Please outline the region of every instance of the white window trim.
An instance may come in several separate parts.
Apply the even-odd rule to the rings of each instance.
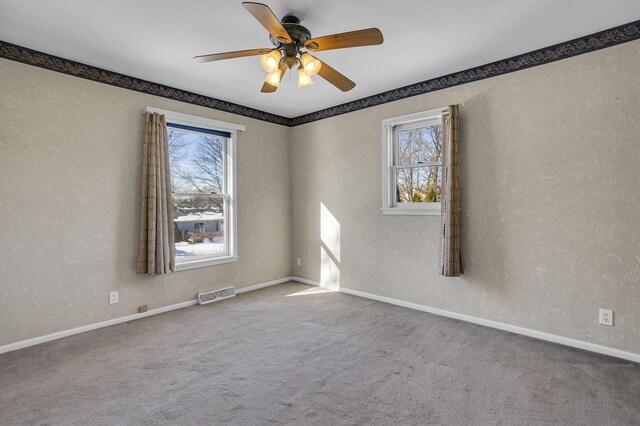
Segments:
[[[225,184],[227,188],[226,205],[229,211],[228,216],[229,220],[225,222],[225,236],[228,246],[228,254],[223,256],[180,263],[176,263],[176,271],[180,271],[235,262],[239,260],[237,242],[237,133],[246,130],[245,126],[241,125],[214,120],[202,117],[179,113],[155,108],[147,107],[144,112],[164,114],[167,122],[214,130],[230,132],[231,136],[228,141],[226,156]]]
[[[448,113],[448,107],[445,106],[421,112],[390,118],[382,120],[382,206],[381,210],[383,214],[390,215],[418,215],[441,216],[441,203],[395,203],[393,183],[394,183],[394,153],[393,132],[394,126],[401,125],[407,125],[431,119],[439,119],[444,114]]]
[[[164,114],[167,120],[172,123],[204,128],[213,130],[226,131],[232,133],[246,130],[246,126],[211,119],[203,117],[186,114],[150,107],[146,107],[145,112]]]

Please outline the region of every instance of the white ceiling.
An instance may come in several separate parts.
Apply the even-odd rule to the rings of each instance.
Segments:
[[[385,38],[384,45],[320,52],[317,56],[356,82],[356,88],[345,94],[319,77],[314,78],[315,86],[297,89],[295,76],[290,82],[288,73],[277,93],[265,95],[259,92],[265,74],[260,66],[258,56],[204,64],[195,63],[191,58],[196,55],[271,46],[266,31],[241,5],[241,0],[19,0],[0,0],[0,39],[9,42],[121,73],[289,117],[297,116],[409,84],[502,59],[640,19],[640,0],[459,0],[443,1],[403,0],[315,0],[264,0],[279,18],[287,14],[297,15],[314,37],[370,27],[380,28]]]

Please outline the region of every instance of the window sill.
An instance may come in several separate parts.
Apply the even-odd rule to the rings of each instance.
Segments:
[[[180,271],[212,266],[229,263],[236,262],[238,261],[238,256],[223,256],[214,258],[180,263],[176,263],[176,272]]]
[[[395,207],[393,208],[382,208],[381,210],[383,214],[388,215],[416,215],[437,216],[441,216],[441,211],[439,207],[436,209],[431,209],[401,208]]]

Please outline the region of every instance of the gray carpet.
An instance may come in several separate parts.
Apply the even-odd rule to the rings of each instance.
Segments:
[[[611,425],[640,423],[640,365],[449,319],[339,293],[316,293],[318,289],[290,282],[203,307],[197,306],[74,336],[0,356],[0,424],[123,425],[205,425],[216,424],[251,425],[274,424],[309,425],[516,424],[576,424]]]

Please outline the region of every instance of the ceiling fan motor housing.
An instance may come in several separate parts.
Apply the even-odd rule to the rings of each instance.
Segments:
[[[281,23],[293,41],[291,43],[281,42],[270,36],[271,42],[281,50],[283,55],[281,60],[281,64],[285,64],[289,69],[291,69],[299,64],[299,60],[297,59],[300,48],[304,46],[304,42],[311,38],[311,34],[309,30],[300,24],[300,21],[296,16],[288,15],[282,18]]]
[[[295,45],[297,49],[303,46],[305,41],[309,40],[312,37],[310,32],[305,26],[300,25],[300,21],[296,16],[288,15],[283,17],[281,21],[282,25],[292,39],[292,43],[287,44],[279,41],[270,36],[271,41],[275,46],[286,48],[291,45]]]

